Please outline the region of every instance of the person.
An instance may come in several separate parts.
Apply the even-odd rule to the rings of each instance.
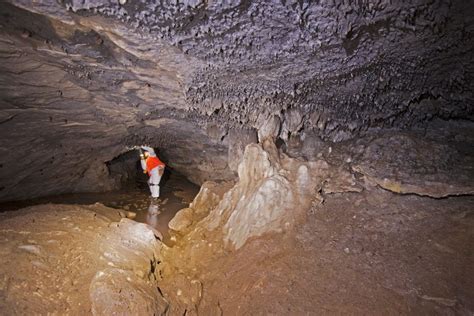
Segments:
[[[146,146],[141,146],[142,151],[143,149],[143,154],[141,154],[141,165],[144,173],[148,174],[149,178],[148,183],[152,197],[154,198],[158,198],[160,194],[160,189],[159,184],[162,176],[164,172],[165,164],[157,157],[155,152],[153,148]]]

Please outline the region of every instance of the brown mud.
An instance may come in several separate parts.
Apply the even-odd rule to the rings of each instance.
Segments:
[[[326,195],[324,204],[317,202],[300,220],[294,231],[283,234],[274,233],[250,240],[236,252],[220,247],[218,233],[205,231],[185,237],[165,254],[165,266],[160,288],[168,295],[167,299],[175,302],[172,311],[177,314],[192,311],[204,314],[245,315],[382,315],[472,315],[474,306],[474,197],[457,197],[438,200],[414,195],[400,195],[375,188],[370,191]],[[194,284],[182,281],[184,274],[191,280],[199,280],[203,290],[197,291]],[[191,304],[175,293],[188,293],[195,303]]]

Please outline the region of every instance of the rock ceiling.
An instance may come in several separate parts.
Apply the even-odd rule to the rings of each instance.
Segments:
[[[434,118],[473,120],[474,27],[471,3],[463,1],[406,1],[402,3],[381,0],[368,2],[354,1],[249,1],[47,1],[43,2],[21,0],[0,3],[0,130],[2,137],[0,146],[1,168],[0,199],[14,199],[61,192],[105,190],[118,185],[109,176],[104,163],[125,152],[130,145],[145,143],[156,146],[169,165],[199,183],[208,179],[229,179],[235,171],[235,144],[241,146],[256,140],[256,132],[270,119],[277,119],[279,136],[284,142],[291,136],[299,137],[310,130],[324,140],[341,141],[381,127],[399,129],[422,126]]]

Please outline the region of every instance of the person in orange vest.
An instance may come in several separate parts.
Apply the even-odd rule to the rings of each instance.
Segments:
[[[160,189],[159,184],[162,176],[164,172],[165,164],[157,157],[155,152],[153,148],[146,146],[141,146],[142,151],[143,149],[143,154],[140,155],[141,159],[141,165],[144,173],[148,174],[149,178],[148,184],[153,198],[158,198],[160,194]]]

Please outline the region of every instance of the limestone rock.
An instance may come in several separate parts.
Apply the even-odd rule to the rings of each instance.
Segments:
[[[178,212],[168,224],[168,227],[173,230],[177,232],[184,233],[187,228],[190,227],[193,222],[194,209],[190,208],[184,208]]]
[[[296,134],[302,127],[303,125],[303,117],[298,109],[290,108],[287,112],[285,116],[285,120],[284,120],[282,125],[282,129],[280,133],[282,139],[287,140],[288,140],[288,136],[292,134]]]
[[[92,280],[90,286],[90,298],[93,315],[114,315],[118,314],[149,315],[164,314],[168,305],[164,299],[156,289],[156,287],[152,282],[144,280],[136,276],[133,272],[125,270],[112,268],[104,270],[98,271]]]
[[[192,225],[198,222],[208,215],[210,211],[216,207],[221,200],[225,192],[226,192],[233,186],[233,182],[222,182],[218,183],[211,181],[207,181],[201,186],[200,190],[188,208],[181,209],[168,224],[169,228],[176,232],[183,234],[189,232]]]
[[[282,231],[288,228],[294,220],[294,214],[290,212],[296,208],[303,207],[308,201],[308,194],[312,193],[317,180],[309,175],[310,171],[305,167],[297,171],[302,165],[293,160],[285,161],[288,165],[284,169],[279,160],[278,153],[273,143],[269,141],[263,145],[251,144],[246,147],[242,163],[239,166],[239,180],[234,187],[225,194],[218,205],[206,219],[205,224],[210,231],[222,224],[225,242],[239,249],[251,237],[258,236],[271,231]],[[293,177],[288,173],[290,169],[297,175]]]
[[[325,180],[322,190],[325,194],[337,193],[348,192],[361,192],[363,189],[361,185],[355,179],[353,174],[349,172],[341,169],[338,173],[331,175]]]
[[[201,186],[200,190],[190,205],[190,208],[194,209],[197,215],[207,215],[211,210],[215,208],[222,198],[225,192],[226,192],[233,186],[233,182],[219,182],[207,181]]]
[[[249,144],[258,142],[256,130],[252,129],[230,129],[228,139],[229,145],[228,156],[228,160],[229,168],[233,171],[237,173],[238,165],[242,159],[244,153],[245,147]]]
[[[274,139],[278,136],[280,129],[281,122],[280,121],[279,117],[275,115],[273,115],[268,118],[264,119],[261,125],[258,129],[258,136],[259,142],[263,142],[263,140],[268,138],[270,139]]]
[[[122,179],[109,174],[108,163],[126,152],[126,147],[146,143],[159,149],[166,163],[196,183],[234,179],[239,145],[234,156],[231,140],[224,134],[231,129],[257,129],[260,142],[266,137],[301,142],[305,133],[313,131],[324,141],[342,141],[374,130],[390,128],[427,127],[435,118],[473,121],[472,98],[473,67],[472,50],[474,37],[470,36],[472,3],[468,1],[406,1],[401,3],[385,0],[372,3],[340,0],[297,4],[287,1],[213,2],[198,1],[150,2],[83,0],[51,1],[9,0],[0,2],[0,75],[0,135],[0,200],[14,200],[68,192],[101,191],[118,188]]]
[[[279,152],[271,138],[265,138],[262,144],[248,144],[238,168],[239,179],[233,185],[223,186],[217,183],[209,182],[202,187],[189,209],[185,209],[175,217],[177,230],[181,229],[178,224],[183,226],[186,233],[190,234],[187,239],[197,238],[201,240],[205,230],[211,231],[222,230],[224,244],[237,249],[243,246],[249,238],[261,236],[270,232],[282,232],[290,230],[295,222],[305,216],[305,210],[310,207],[313,200],[324,201],[319,193],[354,192],[360,192],[362,188],[351,173],[346,170],[330,165],[323,159],[308,161],[292,158]],[[206,214],[205,219],[197,214]],[[216,188],[220,188],[220,192],[216,193]]]
[[[385,189],[398,193],[406,194],[411,193],[439,198],[453,195],[474,194],[474,160],[472,156],[464,154],[460,154],[454,145],[449,143],[422,138],[419,134],[407,133],[395,135],[388,133],[371,141],[365,150],[360,162],[353,166],[354,170],[363,174],[371,181]]]
[[[138,223],[121,217],[118,211],[99,205],[81,206],[51,205],[36,206],[16,211],[14,217],[9,214],[0,214],[0,251],[2,255],[0,261],[0,308],[4,314],[87,314],[91,311],[95,314],[145,314],[162,313],[167,306],[156,289],[157,285],[153,273],[160,256],[161,245],[147,225]]]
[[[327,151],[328,144],[321,140],[321,138],[313,131],[309,131],[301,134],[291,135],[289,139],[286,143],[286,153],[292,157],[301,157],[309,161],[318,159],[317,158],[319,154],[321,156],[324,151]]]

